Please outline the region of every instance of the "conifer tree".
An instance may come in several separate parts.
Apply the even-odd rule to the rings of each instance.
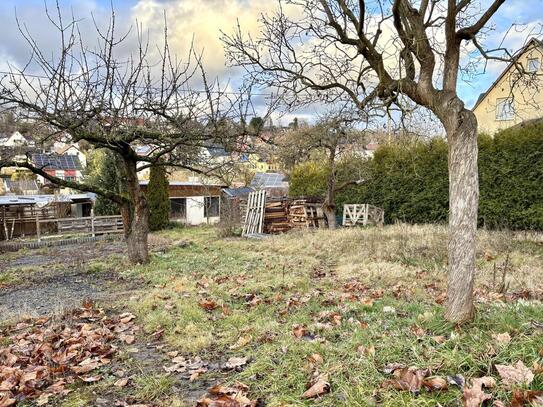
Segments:
[[[170,204],[168,188],[169,183],[168,182],[166,170],[163,166],[152,166],[150,170],[150,177],[147,192],[147,197],[149,208],[149,224],[150,230],[154,231],[163,229],[168,226],[169,222]]]

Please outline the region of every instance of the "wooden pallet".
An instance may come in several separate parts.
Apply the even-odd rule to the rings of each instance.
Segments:
[[[245,221],[243,227],[242,236],[258,233],[259,234],[263,233],[264,213],[266,202],[266,190],[261,190],[259,191],[251,192],[248,196],[247,207]]]

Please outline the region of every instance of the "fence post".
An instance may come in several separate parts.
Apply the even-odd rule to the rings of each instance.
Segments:
[[[40,211],[36,210],[36,231],[38,242],[41,242],[40,223],[39,220],[39,212]]]
[[[91,208],[91,232],[93,239],[95,236],[95,229],[94,218],[95,220],[94,214],[94,210],[95,209]]]

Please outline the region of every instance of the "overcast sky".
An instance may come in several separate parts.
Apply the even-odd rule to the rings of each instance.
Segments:
[[[257,32],[259,14],[272,10],[276,3],[272,0],[113,0],[119,26],[128,27],[136,21],[140,23],[153,35],[161,35],[164,10],[167,15],[172,46],[178,54],[184,55],[194,35],[196,47],[204,52],[206,68],[211,76],[217,76],[223,81],[230,80],[234,85],[240,79],[239,71],[233,70],[225,66],[222,45],[219,40],[220,30],[230,31],[238,18],[244,30]],[[15,17],[16,11],[21,22],[26,24],[28,28],[44,47],[50,45],[52,51],[58,43],[58,36],[47,22],[44,15],[43,0],[0,0],[0,14],[3,18],[0,27],[0,70],[5,70],[7,63],[23,64],[27,58],[28,50],[17,28]],[[513,22],[527,24],[527,28],[522,32],[513,32],[508,36],[504,45],[513,51],[522,46],[530,29],[543,23],[543,0],[507,0],[492,21],[496,28],[486,42],[489,45],[498,45]],[[485,91],[504,67],[501,63],[490,63],[485,72],[472,79],[469,83],[459,82],[459,91],[469,108],[473,106],[479,94]],[[73,10],[76,17],[85,19],[90,22],[90,15],[94,14],[98,20],[109,17],[110,0],[61,0],[62,5]],[[301,117],[311,115],[311,111],[299,112]],[[48,0],[49,4],[53,6],[53,0]]]

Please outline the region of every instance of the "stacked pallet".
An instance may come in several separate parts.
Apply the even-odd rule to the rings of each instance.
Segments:
[[[293,227],[304,228],[315,228],[324,226],[324,215],[322,210],[322,206],[320,203],[310,202],[306,199],[297,199],[292,201],[289,210],[288,220]]]
[[[291,229],[292,225],[289,223],[288,214],[288,201],[285,199],[271,199],[266,202],[265,212],[264,219],[264,231],[271,234],[278,233],[282,233],[286,232]]]

